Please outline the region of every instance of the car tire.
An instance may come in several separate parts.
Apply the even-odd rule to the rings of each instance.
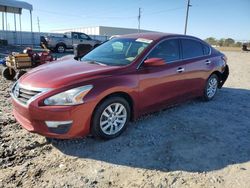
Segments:
[[[216,94],[218,89],[219,81],[218,76],[216,74],[212,74],[207,80],[206,85],[204,91],[204,95],[203,97],[205,101],[209,101],[213,99],[214,98]]]
[[[58,44],[56,47],[56,51],[59,53],[64,53],[66,50],[66,46],[63,44]]]
[[[14,79],[16,75],[16,71],[12,68],[5,67],[2,71],[2,76],[7,80],[13,80]],[[10,74],[10,70],[8,69],[11,69],[12,73],[13,74]]]
[[[125,130],[130,119],[131,111],[129,103],[123,98],[121,97],[111,97],[102,102],[100,105],[98,105],[93,115],[91,128],[91,132],[93,136],[98,138],[105,139],[110,139],[114,138],[118,136]]]

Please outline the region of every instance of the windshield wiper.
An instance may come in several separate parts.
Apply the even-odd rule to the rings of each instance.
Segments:
[[[95,61],[87,61],[87,63],[93,64],[104,65],[102,66],[106,66],[108,65]]]

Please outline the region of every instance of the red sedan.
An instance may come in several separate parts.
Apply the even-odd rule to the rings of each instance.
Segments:
[[[203,97],[207,102],[215,96],[217,89],[222,87],[228,76],[229,70],[225,55],[213,48],[208,44],[198,38],[184,35],[157,33],[148,33],[146,34],[133,34],[116,37],[98,47],[86,55],[79,61],[67,59],[50,64],[46,64],[32,70],[18,80],[14,85],[11,94],[12,98],[14,115],[18,122],[28,131],[38,133],[47,137],[64,138],[82,137],[90,133],[95,136],[107,139],[116,137],[124,131],[129,121],[137,118],[143,114],[152,112],[195,97]]]

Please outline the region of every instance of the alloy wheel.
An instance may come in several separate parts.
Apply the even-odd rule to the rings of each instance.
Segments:
[[[127,120],[127,111],[124,105],[120,103],[112,103],[105,108],[101,115],[100,120],[100,127],[103,132],[108,135],[113,135],[119,132],[124,126]]]
[[[65,47],[63,46],[59,46],[57,50],[58,50],[59,53],[63,53],[65,51]]]
[[[211,77],[209,80],[207,87],[207,94],[208,98],[212,98],[216,93],[218,85],[218,81],[215,77]]]

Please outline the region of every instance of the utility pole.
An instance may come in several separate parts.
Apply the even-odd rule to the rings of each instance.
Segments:
[[[2,28],[3,32],[5,29],[4,24],[5,26],[4,21],[4,12],[2,12]]]
[[[189,7],[193,6],[190,4],[190,0],[188,0],[187,7],[186,15],[185,28],[184,33],[186,36],[187,30],[188,19],[189,11]]]
[[[141,8],[139,8],[138,21],[138,33],[140,33],[140,28],[141,14]]]
[[[38,16],[37,18],[38,30],[40,34],[40,20]]]
[[[4,12],[2,12],[2,26],[3,34],[0,36],[2,40],[4,37],[4,29],[5,31],[4,22]]]
[[[6,32],[8,30],[8,26],[7,17],[7,12],[5,12],[5,26]]]

